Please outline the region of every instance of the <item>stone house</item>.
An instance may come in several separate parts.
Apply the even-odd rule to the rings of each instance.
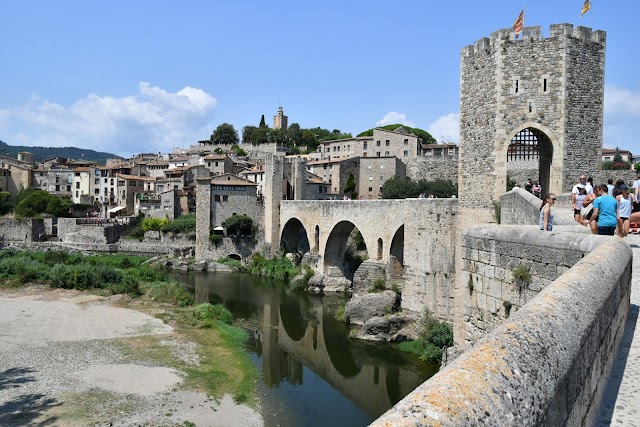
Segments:
[[[234,161],[227,155],[210,154],[200,158],[200,164],[205,166],[209,170],[212,175],[220,175],[234,172],[233,171],[234,165]]]
[[[336,196],[341,195],[346,184],[349,175],[353,174],[356,184],[356,188],[358,188],[358,183],[361,157],[352,157],[350,158],[340,158],[332,160],[311,161],[306,163],[307,171],[322,178],[323,182],[329,184],[329,194]]]
[[[379,199],[381,190],[384,183],[388,180],[395,177],[406,178],[406,165],[396,157],[392,157],[369,157],[360,159],[360,172],[358,190],[358,194],[367,199]]]
[[[211,224],[214,226],[220,226],[225,219],[237,214],[243,214],[251,217],[256,225],[263,231],[264,207],[262,201],[258,198],[257,189],[257,184],[251,182],[244,178],[231,174],[215,175],[211,180]]]

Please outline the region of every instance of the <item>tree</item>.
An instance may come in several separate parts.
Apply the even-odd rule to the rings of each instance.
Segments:
[[[301,139],[300,141],[301,145],[307,145],[308,149],[314,149],[318,146],[318,142],[315,135],[312,131],[308,130],[303,130],[301,134]]]
[[[0,194],[0,215],[4,215],[10,212],[13,208],[13,204],[12,199],[10,193],[9,193],[5,191],[1,191]]]
[[[245,144],[251,144],[255,142],[252,139],[252,135],[255,129],[256,131],[257,127],[249,125],[243,127],[242,132],[242,143]]]
[[[259,125],[260,128],[268,128],[268,126],[266,124],[264,114],[261,117],[261,119]]]
[[[226,123],[221,123],[215,130],[211,136],[211,141],[215,144],[235,144],[239,143],[239,139],[238,134],[233,125]]]
[[[38,216],[46,212],[50,200],[52,196],[48,193],[41,190],[32,191],[16,205],[15,210],[16,217],[21,218],[30,218]]]
[[[457,187],[451,180],[437,180],[431,181],[421,180],[417,182],[402,178],[395,177],[386,181],[383,186],[381,192],[382,199],[399,199],[419,197],[421,193],[427,196],[432,195],[439,198],[448,198],[457,194]]]
[[[343,193],[352,199],[356,199],[358,197],[358,193],[356,189],[355,181],[353,173],[349,174]]]
[[[255,230],[252,218],[246,215],[243,214],[239,215],[234,215],[228,218],[222,222],[222,226],[226,229],[227,235],[232,236],[252,236]]]
[[[287,130],[289,135],[290,141],[295,145],[300,145],[301,141],[301,137],[302,131],[300,125],[297,123],[292,123],[288,128]]]

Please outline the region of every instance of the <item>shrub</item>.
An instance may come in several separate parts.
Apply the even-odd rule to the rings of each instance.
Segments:
[[[145,232],[141,225],[137,225],[131,228],[130,228],[126,234],[126,236],[131,238],[140,240],[141,242],[144,238],[144,234]]]
[[[139,285],[138,281],[133,277],[129,275],[124,275],[121,280],[117,283],[112,283],[108,285],[108,289],[110,290],[112,294],[128,294],[132,296],[136,296],[140,295]]]
[[[301,272],[300,267],[294,267],[289,259],[284,256],[267,259],[256,253],[251,259],[247,267],[248,271],[253,274],[265,276],[284,281],[292,278]]]
[[[145,294],[155,301],[182,306],[193,305],[193,299],[190,293],[183,288],[182,285],[176,282],[162,282],[158,281],[156,282],[148,283],[144,285],[144,290]]]
[[[372,283],[372,284],[368,291],[370,293],[376,293],[381,292],[386,290],[386,284],[384,279],[380,278],[376,278]]]
[[[404,351],[408,351],[418,355],[423,360],[433,363],[440,363],[442,358],[443,352],[446,347],[453,345],[453,333],[449,325],[444,322],[438,321],[428,309],[426,309],[421,322],[420,338],[411,344],[402,344],[399,348]]]
[[[181,215],[169,223],[164,225],[161,229],[164,232],[171,232],[177,234],[185,234],[195,232],[196,228],[196,218],[195,214],[189,214],[185,215]]]
[[[218,234],[211,234],[209,237],[210,242],[217,248],[222,241],[223,239],[223,236]]]
[[[34,281],[46,279],[49,270],[47,266],[25,255],[5,257],[0,259],[0,277],[7,278],[15,277],[18,283],[23,284]]]
[[[219,258],[216,262],[226,265],[234,270],[239,271],[241,271],[243,268],[241,261],[232,258],[226,257],[222,257],[224,258]]]
[[[167,218],[144,218],[142,221],[141,226],[144,232],[149,231],[159,231],[170,222]]]
[[[530,270],[528,266],[522,264],[515,267],[512,271],[513,278],[516,285],[520,289],[528,287],[531,282],[532,282],[532,278]]]
[[[50,251],[43,254],[43,262],[51,266],[62,263],[66,263],[68,261],[69,257],[68,253],[60,251]]]
[[[231,313],[227,308],[220,304],[213,305],[209,303],[204,303],[199,305],[194,308],[193,313],[194,317],[198,320],[204,321],[209,320],[217,320],[227,324],[231,324],[233,317]]]

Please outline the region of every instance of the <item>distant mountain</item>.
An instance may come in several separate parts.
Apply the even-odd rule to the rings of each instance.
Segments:
[[[22,152],[28,152],[33,153],[33,162],[40,162],[50,158],[59,157],[63,157],[68,159],[89,160],[104,164],[108,158],[120,158],[120,157],[110,153],[93,151],[95,150],[82,149],[74,147],[42,147],[20,146],[11,146],[0,140],[0,155],[13,158],[17,158],[17,153]]]

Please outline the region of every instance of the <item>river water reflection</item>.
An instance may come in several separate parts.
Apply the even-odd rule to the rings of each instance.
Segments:
[[[197,303],[222,303],[238,318],[247,320],[250,326],[247,350],[261,372],[261,381],[258,388],[264,420],[267,426],[366,426],[436,372],[437,367],[418,361],[388,344],[362,342],[349,338],[349,326],[335,320],[334,313],[345,298],[333,295],[317,296],[285,291],[273,280],[242,274],[223,274],[191,273],[176,276],[194,294]]]

